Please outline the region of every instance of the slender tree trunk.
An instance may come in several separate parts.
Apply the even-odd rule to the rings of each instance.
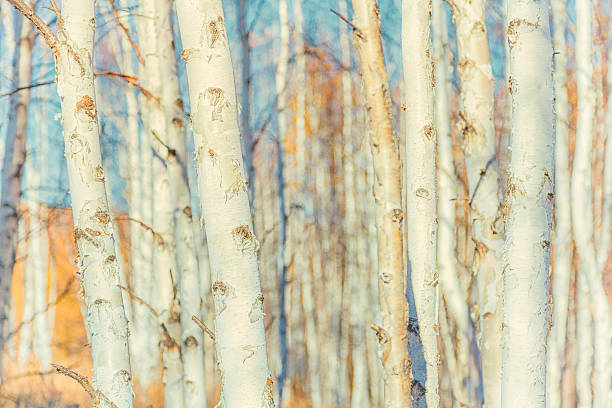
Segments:
[[[152,304],[159,314],[158,321],[163,367],[164,397],[166,406],[179,408],[184,406],[184,400],[182,376],[183,372],[181,357],[180,303],[178,293],[180,276],[177,272],[177,261],[175,255],[174,207],[173,202],[176,197],[171,193],[168,166],[169,150],[168,126],[175,126],[167,122],[163,106],[176,103],[176,99],[171,102],[167,99],[163,100],[162,90],[168,79],[162,75],[162,52],[167,52],[168,45],[162,42],[163,38],[168,42],[168,30],[162,21],[164,14],[168,14],[168,4],[161,1],[144,2],[141,11],[145,17],[142,23],[143,40],[141,44],[145,59],[144,70],[147,88],[153,97],[148,98],[145,118],[147,125],[144,137],[152,140],[152,146],[155,153],[153,159],[153,188],[157,197],[153,200],[154,213],[152,227],[159,236],[153,243],[153,262],[156,281],[152,295]]]
[[[21,202],[21,181],[25,159],[26,134],[27,122],[27,111],[29,103],[30,91],[27,89],[11,95],[9,102],[9,117],[15,118],[7,122],[7,133],[3,159],[0,201],[0,333],[5,333],[8,316],[10,312],[10,291],[16,254],[18,222]],[[31,24],[23,21],[22,15],[13,19],[14,24],[7,20],[7,32],[13,30],[7,37],[8,42],[11,38],[19,44],[12,55],[11,78],[13,87],[22,87],[30,84],[32,65],[33,32]],[[0,356],[4,350],[4,336],[0,337]],[[7,13],[13,13],[12,9],[7,9]],[[1,364],[0,364],[0,379],[2,376]]]
[[[403,214],[401,194],[401,167],[398,138],[393,129],[390,94],[380,35],[379,9],[376,0],[352,1],[357,29],[354,33],[354,41],[360,57],[362,74],[365,90],[364,95],[368,113],[368,123],[370,131],[370,146],[372,151],[375,177],[374,190],[376,201],[376,217],[379,269],[379,299],[382,315],[381,326],[375,326],[379,341],[381,361],[384,369],[385,395],[385,407],[409,406],[411,383],[410,362],[407,352],[406,328],[407,304],[405,296],[405,272],[403,260]]]
[[[476,248],[473,267],[477,278],[479,314],[480,323],[479,344],[482,361],[484,400],[487,407],[499,407],[501,400],[501,367],[502,277],[504,233],[501,213],[500,180],[496,151],[494,115],[493,83],[485,18],[485,2],[481,0],[469,1],[463,0],[455,4],[454,12],[457,32],[459,61],[458,66],[458,73],[461,83],[461,126],[470,200],[473,238]]]
[[[222,378],[222,405],[227,408],[274,407],[273,381],[268,370],[261,289],[257,258],[259,243],[254,235],[241,150],[233,72],[221,1],[209,0],[196,4],[188,0],[180,0],[176,3],[183,47],[182,57],[186,62],[191,104],[191,117],[195,139],[199,189],[209,248],[212,284],[216,315],[215,328],[218,363]]]
[[[141,221],[148,226],[153,225],[152,183],[152,163],[150,122],[146,120],[147,102],[139,103],[137,96],[131,89],[125,93],[126,101],[128,136],[126,135],[127,142],[129,177],[129,212],[132,219]],[[133,319],[132,332],[130,338],[130,349],[135,377],[139,385],[145,390],[156,381],[160,356],[158,331],[156,319],[147,306],[137,301],[132,302]],[[131,267],[130,275],[131,289],[137,296],[150,303],[152,302],[153,281],[153,236],[150,231],[133,222],[130,229]],[[129,41],[123,36],[124,40],[122,44],[124,51],[122,65],[123,72],[128,75],[135,75],[134,58]],[[144,87],[148,89],[147,77],[145,68],[141,66],[138,71]],[[142,17],[135,21],[140,35],[146,22]],[[123,24],[129,28],[129,14],[120,14]],[[129,7],[127,0],[119,0],[120,7],[125,10]],[[141,132],[138,125],[139,110],[144,121]],[[141,53],[144,49],[146,36],[142,35]],[[141,95],[141,102],[145,99]]]
[[[604,289],[601,272],[598,270],[597,253],[595,246],[593,206],[593,171],[592,167],[593,147],[593,123],[595,111],[595,101],[592,80],[593,69],[592,60],[592,5],[590,1],[580,0],[576,6],[577,29],[576,40],[577,82],[578,94],[578,119],[572,179],[572,218],[580,221],[573,224],[574,236],[579,262],[579,274],[586,277],[589,289],[588,296],[592,306],[594,351],[595,355],[592,380],[593,406],[607,406],[610,393],[610,378],[612,369],[610,358],[611,353],[610,338],[610,312],[608,300]]]
[[[206,407],[206,387],[204,373],[203,335],[201,330],[192,320],[192,316],[202,319],[200,308],[200,283],[198,274],[197,261],[193,241],[192,215],[186,164],[186,151],[182,104],[179,88],[176,57],[171,22],[172,3],[165,0],[156,0],[159,14],[158,41],[158,48],[160,55],[160,75],[164,79],[161,91],[161,104],[165,112],[167,141],[169,147],[165,161],[169,178],[169,187],[173,200],[176,241],[176,255],[178,259],[180,296],[181,353],[183,365],[183,388],[186,408],[199,408]]]
[[[456,266],[457,261],[456,216],[455,204],[457,197],[457,179],[454,166],[453,147],[450,124],[451,115],[450,104],[451,81],[450,64],[447,56],[449,44],[446,16],[441,0],[433,0],[432,22],[434,29],[435,92],[436,102],[435,120],[437,137],[438,189],[439,198],[438,205],[439,229],[438,233],[437,260],[442,291],[447,306],[448,316],[456,325],[457,334],[456,341],[456,359],[455,370],[450,370],[454,398],[461,403],[468,405],[475,405],[473,391],[479,384],[472,384],[473,360],[471,346],[473,341],[472,328],[467,302],[458,278]],[[444,352],[450,358],[454,349],[450,348]],[[446,346],[446,338],[443,344]]]
[[[92,351],[94,372],[93,387],[101,393],[99,407],[110,408],[112,404],[120,408],[132,407],[132,391],[127,323],[124,311],[120,283],[119,268],[115,251],[113,230],[104,181],[104,172],[102,166],[92,63],[95,20],[94,1],[64,0],[62,4],[62,12],[58,19],[58,42],[50,43],[55,54],[59,96],[61,100],[63,128],[74,224],[74,236],[78,253],[81,293],[85,300],[87,327]]]
[[[405,98],[411,102],[411,106],[407,111],[406,126],[406,171],[408,243],[408,261],[426,367],[426,399],[428,407],[439,407],[438,376],[438,369],[440,357],[438,347],[438,280],[436,266],[437,223],[436,214],[437,193],[435,176],[436,132],[434,125],[433,94],[433,70],[430,52],[430,26],[431,4],[425,0],[413,2],[404,0],[402,10],[402,48],[404,72]]]
[[[550,248],[551,211],[553,195],[553,169],[554,117],[553,106],[552,51],[549,25],[548,0],[530,1],[509,0],[508,5],[508,19],[507,28],[510,50],[509,73],[509,88],[512,95],[512,126],[510,144],[512,155],[510,164],[505,206],[507,213],[506,239],[504,253],[506,263],[503,276],[504,300],[502,350],[502,407],[528,406],[533,407],[544,407],[546,403],[546,344],[549,324],[548,283]]]
[[[565,365],[565,359],[566,329],[568,317],[570,278],[570,271],[572,260],[571,244],[570,189],[570,179],[568,141],[568,124],[569,118],[567,84],[567,47],[565,37],[566,15],[565,2],[561,0],[552,0],[552,15],[554,27],[554,35],[553,40],[555,69],[554,73],[556,125],[555,152],[555,196],[554,200],[555,214],[555,225],[553,239],[554,261],[552,294],[553,298],[552,323],[548,346],[547,383],[547,406],[551,408],[559,408],[561,404],[561,380]]]

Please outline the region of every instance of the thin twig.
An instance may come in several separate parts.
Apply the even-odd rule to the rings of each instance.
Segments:
[[[8,0],[14,7],[28,19],[29,19],[42,35],[45,41],[49,46],[54,56],[57,58],[59,54],[58,45],[59,47],[59,41],[58,39],[46,23],[37,15],[33,9],[21,0]],[[51,0],[53,5],[55,3]]]
[[[342,20],[350,26],[351,26],[354,31],[360,36],[362,36],[362,34],[361,30],[357,27],[347,18],[338,12],[333,9],[330,8],[330,11],[335,14]]]
[[[94,407],[100,406],[100,401],[102,400],[112,408],[118,408],[116,404],[115,404],[99,390],[95,390],[91,385],[87,377],[83,376],[76,372],[58,364],[50,364],[56,369],[56,373],[64,375],[77,381],[90,396]]]
[[[138,81],[137,77],[111,71],[105,70],[107,71],[101,71],[94,74],[97,76],[108,76],[120,78],[124,80],[135,87],[141,91],[144,96],[148,99],[153,99],[159,104],[161,103],[159,98],[155,97],[152,93],[143,87]]]
[[[162,236],[153,229],[153,228],[146,224],[142,221],[128,216],[118,216],[113,218],[117,221],[129,221],[134,222],[138,224],[143,228],[151,232],[156,240],[161,244],[164,244],[164,240]]]
[[[118,9],[115,6],[115,0],[110,0],[111,5],[113,10],[113,14],[118,25],[125,33],[128,41],[136,53],[138,59],[143,66],[146,66],[145,60],[142,55],[139,48],[133,39],[128,29],[121,21],[118,13]]]
[[[199,326],[201,330],[208,334],[210,338],[214,341],[216,341],[216,337],[213,331],[210,329],[200,320],[194,315],[193,314],[192,319],[198,326]]]
[[[19,87],[7,93],[1,94],[0,93],[0,97],[12,96],[13,95],[21,91],[47,85],[50,85],[55,83],[55,81],[47,81],[49,82],[45,82],[33,84],[27,86]]]
[[[159,317],[159,313],[147,302],[143,299],[134,293],[128,288],[118,284],[117,287],[127,292],[130,297],[148,308],[154,316]]]

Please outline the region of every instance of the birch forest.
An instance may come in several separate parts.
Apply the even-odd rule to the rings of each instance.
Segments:
[[[0,0],[0,407],[15,408],[330,408],[442,408],[612,408],[612,0]]]

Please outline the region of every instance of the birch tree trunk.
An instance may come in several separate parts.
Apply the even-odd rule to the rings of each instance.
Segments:
[[[268,369],[261,289],[257,258],[259,243],[254,235],[240,142],[236,96],[230,53],[221,1],[209,0],[199,2],[180,0],[176,3],[183,48],[182,57],[186,62],[191,104],[191,117],[195,140],[199,187],[203,215],[209,247],[212,284],[216,315],[215,328],[218,363],[222,379],[221,405],[228,408],[274,407],[273,381]]]
[[[595,111],[595,97],[592,82],[593,67],[592,62],[592,2],[581,0],[576,4],[576,45],[578,108],[578,119],[572,178],[572,219],[581,221],[573,223],[574,237],[579,263],[579,275],[585,275],[589,290],[588,295],[592,306],[594,337],[594,363],[592,380],[593,406],[605,406],[609,403],[611,367],[610,322],[610,312],[608,300],[604,288],[601,273],[598,269],[597,254],[595,246],[593,206],[593,170],[592,166],[593,148],[593,123]]]
[[[150,130],[151,123],[146,116],[149,102],[144,101],[144,95],[139,102],[136,95],[128,91],[126,95],[126,105],[129,134],[127,138],[128,143],[129,189],[129,209],[131,218],[138,220],[149,226],[153,226],[152,177],[152,138]],[[135,377],[139,385],[145,390],[156,381],[160,356],[158,329],[156,319],[147,306],[137,301],[132,301],[133,319],[133,332],[130,337],[130,349]],[[131,289],[137,296],[150,303],[152,302],[153,282],[153,234],[138,224],[132,222],[130,235],[131,247]],[[139,73],[144,87],[149,88],[145,67],[140,66],[138,72],[134,67],[134,59],[128,39],[123,39],[124,57],[122,69],[128,75]],[[143,17],[136,20],[139,37],[143,38],[140,52],[144,52],[145,43],[144,26],[148,22]],[[121,9],[129,9],[128,0],[120,0]],[[129,26],[129,13],[121,18],[124,25]],[[141,131],[138,125],[139,112],[144,120]]]
[[[64,0],[62,4],[62,13],[58,17],[58,38],[52,37],[48,30],[44,34],[54,53],[58,78],[58,93],[62,102],[62,122],[72,204],[75,243],[77,247],[81,288],[87,310],[86,322],[92,351],[94,372],[93,387],[101,393],[99,407],[110,408],[113,404],[120,408],[132,407],[132,392],[127,323],[123,306],[117,258],[115,251],[113,230],[104,182],[95,97],[93,66],[93,46],[95,22],[94,1]],[[41,23],[33,13],[28,13],[28,7],[15,0],[10,0],[12,4],[40,27]]]
[[[551,210],[553,195],[553,160],[554,126],[552,64],[552,51],[549,25],[548,0],[529,1],[509,0],[508,5],[508,17],[507,28],[510,51],[509,72],[509,89],[512,96],[512,126],[510,144],[512,155],[510,164],[505,206],[507,212],[506,239],[504,250],[505,266],[503,278],[504,300],[502,351],[502,407],[521,406],[544,407],[546,403],[546,344],[549,324],[548,281],[550,246]]]
[[[451,80],[450,63],[447,56],[449,44],[446,16],[441,0],[433,0],[432,24],[434,28],[434,40],[435,94],[436,100],[435,121],[437,138],[438,188],[439,199],[437,207],[439,222],[437,249],[437,263],[439,271],[441,288],[447,306],[448,318],[453,320],[457,326],[455,371],[450,371],[454,398],[460,403],[475,406],[473,390],[478,384],[471,383],[470,364],[472,357],[471,345],[473,340],[472,327],[465,295],[458,278],[456,266],[457,261],[456,216],[455,204],[457,197],[457,179],[455,171],[453,153],[453,144],[450,126],[451,114],[450,104]],[[451,348],[444,353],[450,356]]]
[[[30,361],[30,357],[32,349],[33,326],[32,321],[34,314],[34,284],[33,269],[28,259],[28,239],[27,222],[25,217],[21,217],[18,222],[17,243],[17,248],[16,255],[23,260],[18,264],[21,266],[23,278],[23,294],[24,292],[21,325],[19,333],[19,344],[17,350],[17,361],[19,368],[25,368]]]
[[[552,19],[554,26],[553,46],[555,53],[554,57],[555,67],[554,73],[556,122],[555,123],[556,136],[555,141],[555,196],[554,200],[555,218],[553,241],[554,255],[553,283],[552,290],[553,301],[552,322],[548,345],[547,384],[547,406],[551,408],[559,408],[561,404],[561,380],[565,366],[565,357],[566,331],[568,316],[570,280],[570,271],[572,259],[571,242],[570,176],[568,142],[568,126],[569,120],[567,84],[567,47],[565,38],[566,16],[565,2],[561,0],[552,0]]]
[[[481,0],[470,1],[462,0],[457,3],[453,11],[455,16],[459,60],[458,73],[461,83],[460,100],[462,108],[460,130],[462,130],[471,210],[472,233],[476,248],[473,267],[477,278],[479,314],[480,323],[479,346],[482,359],[482,369],[484,400],[487,407],[499,407],[501,399],[501,367],[502,277],[504,235],[502,217],[500,213],[501,201],[499,184],[500,180],[496,151],[494,116],[493,81],[485,19],[485,2]]]
[[[166,406],[179,408],[184,406],[181,352],[180,303],[177,295],[180,277],[177,273],[177,261],[175,257],[174,209],[170,186],[169,173],[166,163],[169,156],[169,143],[166,118],[162,104],[168,100],[162,101],[162,82],[167,83],[167,77],[162,77],[161,67],[162,65],[161,50],[168,46],[160,42],[164,36],[167,40],[167,29],[163,28],[162,15],[168,13],[166,3],[166,10],[162,9],[163,1],[150,1],[142,3],[141,12],[145,17],[140,27],[141,45],[145,60],[143,81],[152,97],[147,98],[145,117],[146,122],[144,138],[151,138],[154,154],[153,160],[153,188],[157,197],[153,200],[154,213],[152,227],[158,235],[153,244],[153,270],[156,281],[152,295],[152,304],[158,312],[158,327],[163,366],[164,397]]]
[[[437,195],[435,175],[436,139],[436,131],[434,125],[433,92],[433,71],[430,49],[430,29],[431,3],[424,0],[414,1],[405,0],[402,4],[402,50],[404,73],[405,97],[412,105],[407,109],[406,128],[406,169],[408,244],[408,261],[418,318],[420,334],[426,366],[426,399],[428,407],[438,407],[440,403],[438,388],[438,368],[440,357],[438,347],[438,278],[436,268],[437,220],[436,215]]]
[[[3,159],[0,201],[0,331],[0,356],[4,350],[4,335],[10,310],[11,284],[15,262],[18,230],[18,220],[20,211],[21,181],[25,159],[27,112],[29,101],[30,91],[26,89],[10,96],[9,105],[9,115],[12,119],[7,122],[7,133]],[[29,23],[24,23],[21,15],[13,19],[14,25],[7,21],[7,31],[14,30],[7,36],[7,40],[18,41],[19,46],[15,48],[12,58],[11,81],[15,88],[29,85],[31,78],[33,31]],[[0,381],[2,376],[2,366],[0,362]],[[7,13],[13,13],[12,9],[7,9]]]
[[[354,41],[360,57],[361,69],[365,91],[365,103],[368,110],[368,123],[370,131],[370,147],[372,151],[375,177],[374,186],[374,194],[376,201],[376,220],[379,268],[379,299],[382,315],[381,326],[374,326],[379,340],[379,355],[384,369],[385,407],[394,407],[409,406],[411,402],[410,395],[411,383],[410,362],[407,352],[406,328],[407,304],[405,296],[405,272],[403,258],[403,214],[401,192],[401,167],[398,138],[393,129],[390,94],[380,35],[379,9],[376,0],[352,1],[357,29],[354,33]]]
[[[201,330],[192,320],[192,315],[202,320],[200,304],[200,285],[197,261],[195,253],[189,188],[186,170],[186,150],[182,103],[180,95],[177,71],[177,64],[171,23],[172,3],[165,0],[156,0],[159,17],[159,25],[157,32],[161,76],[164,80],[161,89],[161,102],[165,116],[165,130],[168,147],[165,158],[168,174],[170,195],[173,199],[173,207],[176,241],[176,255],[178,260],[179,274],[180,302],[181,354],[183,366],[183,390],[186,408],[199,408],[206,407],[206,387],[204,373],[203,335]]]

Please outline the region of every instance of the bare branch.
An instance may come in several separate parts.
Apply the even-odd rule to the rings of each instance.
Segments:
[[[357,27],[347,18],[338,12],[333,9],[330,9],[331,12],[335,14],[342,20],[350,26],[351,26],[354,31],[356,32],[359,37],[363,37],[361,30]]]
[[[30,85],[17,88],[12,91],[8,92],[9,93],[0,94],[0,97],[4,97],[13,95],[21,91],[38,87],[48,85],[55,83],[55,81],[47,81],[49,82],[45,82],[33,84]]]
[[[139,84],[137,77],[111,71],[105,70],[107,71],[101,71],[94,74],[97,76],[108,76],[120,78],[139,89],[147,99],[153,99],[159,104],[161,103],[159,98],[155,97],[152,93]]]
[[[121,285],[117,285],[119,288],[127,292],[130,297],[148,308],[154,316],[159,317],[159,313],[147,302],[143,299],[135,294],[128,288]]]
[[[112,10],[115,20],[119,27],[123,30],[126,35],[128,41],[136,53],[138,59],[143,66],[145,66],[145,60],[142,55],[139,48],[133,39],[128,29],[121,21],[118,13],[118,9],[115,6],[115,0],[110,0],[113,11]]]
[[[7,0],[12,5],[28,19],[29,19],[42,35],[45,41],[49,46],[55,58],[57,58],[59,51],[58,49],[59,41],[55,35],[45,22],[35,13],[33,8],[32,8],[21,0]],[[53,5],[55,3],[51,0]]]
[[[83,376],[76,372],[58,364],[50,364],[56,369],[56,373],[64,375],[77,381],[90,396],[94,407],[99,407],[101,399],[112,408],[118,408],[116,404],[115,404],[99,390],[95,390],[91,385],[87,377]]]
[[[140,220],[127,216],[118,216],[113,218],[117,221],[129,221],[134,222],[138,224],[143,228],[151,232],[156,240],[161,244],[164,244],[164,240],[162,236],[158,233],[151,227]]]
[[[199,326],[201,330],[208,334],[213,341],[216,341],[216,337],[213,331],[210,329],[200,320],[194,315],[193,314],[192,319],[198,326]]]

